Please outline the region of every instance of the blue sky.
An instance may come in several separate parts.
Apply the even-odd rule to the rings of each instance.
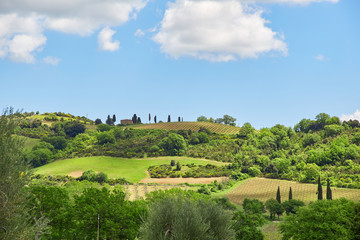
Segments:
[[[7,0],[0,2],[0,109],[10,106],[26,111],[55,112],[61,111],[94,119],[99,118],[105,119],[108,114],[116,114],[118,119],[129,118],[135,113],[145,121],[150,113],[157,116],[158,120],[166,120],[169,113],[175,121],[179,115],[186,121],[194,121],[200,115],[217,118],[227,114],[237,118],[238,126],[249,121],[255,128],[270,127],[278,123],[292,127],[303,118],[313,118],[321,112],[345,118],[360,119],[360,80],[360,27],[360,2],[351,0],[200,0],[149,1],[137,0],[130,1],[118,0],[95,1],[98,5],[88,5],[86,0],[63,0],[59,6],[50,5],[46,0]]]

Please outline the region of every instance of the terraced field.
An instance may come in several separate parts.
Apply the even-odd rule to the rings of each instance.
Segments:
[[[240,127],[226,125],[217,123],[203,122],[169,122],[171,123],[165,122],[167,123],[145,124],[130,126],[130,128],[139,129],[154,129],[175,130],[190,130],[198,132],[197,131],[201,128],[199,127],[203,127],[211,131],[211,132],[223,134],[235,134],[239,132],[240,128]]]
[[[245,198],[257,199],[263,202],[271,198],[276,198],[276,194],[278,186],[280,186],[281,198],[284,201],[288,200],[289,189],[291,186],[293,195],[293,199],[297,199],[302,201],[306,204],[317,200],[317,184],[307,184],[290,181],[273,179],[257,178],[253,178],[245,181],[241,184],[232,190],[225,194],[225,196],[229,197],[230,201],[236,204],[240,205]],[[343,197],[350,200],[355,201],[360,201],[360,189],[355,189],[339,188],[331,187],[333,199],[337,199]],[[327,193],[326,192],[326,186],[323,186],[323,194]]]

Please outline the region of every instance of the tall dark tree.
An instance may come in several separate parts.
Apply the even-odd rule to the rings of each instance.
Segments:
[[[319,175],[318,182],[318,189],[317,193],[318,197],[318,200],[322,200],[323,199],[323,195],[321,181],[321,180]]]
[[[169,114],[168,117],[168,122],[171,122],[171,118]]]
[[[292,188],[290,186],[289,193],[289,200],[292,200]]]
[[[276,196],[276,200],[281,204],[281,199],[280,188],[278,185],[278,188]]]
[[[133,123],[136,124],[138,119],[136,114],[134,114],[132,118]]]
[[[116,117],[114,113],[112,118],[113,124],[116,122]]]
[[[183,121],[183,116],[182,118],[182,123]]]
[[[156,124],[157,122],[157,118],[155,114],[154,121]]]
[[[95,121],[95,125],[97,125],[102,124],[102,123],[101,119],[97,118]]]
[[[137,119],[137,123],[141,123],[141,118],[139,116]]]
[[[113,120],[110,116],[109,114],[107,117],[106,124],[112,126],[113,124]]]
[[[180,122],[180,115],[178,118],[178,122]]]
[[[330,181],[331,180],[327,179],[327,186],[326,199],[328,200],[332,200],[332,191],[330,187]]]
[[[151,121],[151,116],[149,112],[149,124]]]

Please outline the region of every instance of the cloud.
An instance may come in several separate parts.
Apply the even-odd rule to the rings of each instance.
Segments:
[[[43,58],[43,62],[47,64],[55,66],[58,65],[61,60],[58,58],[50,56],[46,56],[48,57]]]
[[[268,4],[275,3],[293,4],[302,5],[307,5],[313,2],[318,2],[316,3],[325,2],[336,3],[340,1],[338,0],[240,0],[241,2],[248,3],[270,3]]]
[[[325,60],[325,57],[321,54],[318,55],[314,57],[314,58],[319,61],[321,61]]]
[[[342,114],[340,118],[341,122],[342,121],[356,120],[360,121],[360,111],[358,109],[352,114]]]
[[[90,1],[86,0],[65,0],[59,1],[37,0],[2,0],[0,3],[0,58],[9,58],[14,61],[30,63],[35,61],[34,54],[37,51],[41,51],[47,41],[44,32],[47,30],[53,30],[69,34],[74,34],[82,36],[89,36],[99,29],[106,27],[113,27],[120,26],[136,16],[137,12],[144,8],[148,0],[94,0]],[[112,49],[117,44],[113,41]]]
[[[137,29],[135,33],[134,32],[134,36],[139,37],[143,37],[145,34],[146,33],[142,30],[141,29]]]
[[[157,34],[153,37],[154,41],[161,45],[161,50],[165,53],[175,58],[185,56],[217,62],[224,62],[241,58],[256,58],[263,54],[271,52],[277,52],[283,55],[287,55],[287,46],[280,34],[273,31],[265,25],[269,22],[263,18],[261,10],[255,10],[244,6],[238,1],[187,0],[178,0],[174,3],[169,3],[169,7],[166,11],[159,30]]]
[[[116,32],[112,30],[108,27],[106,27],[99,33],[98,38],[99,49],[101,50],[110,51],[115,51],[119,49],[120,42],[116,40],[117,41],[113,41],[112,38],[112,37]]]

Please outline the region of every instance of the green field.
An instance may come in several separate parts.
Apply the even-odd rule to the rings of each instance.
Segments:
[[[245,198],[253,199],[257,199],[264,202],[271,198],[276,198],[276,194],[278,186],[280,186],[281,197],[282,201],[288,200],[288,195],[290,186],[292,189],[293,199],[297,199],[302,201],[306,204],[317,200],[317,184],[309,184],[301,183],[290,181],[274,179],[256,178],[250,178],[252,179],[245,180],[242,184],[238,185],[234,188],[223,195],[229,197],[230,201],[236,204],[240,205]],[[356,189],[340,188],[331,187],[333,199],[337,199],[343,197],[350,200],[355,201],[360,201],[360,189]],[[323,186],[323,195],[325,198],[326,190],[326,186]]]
[[[148,167],[153,165],[170,164],[170,160],[180,161],[181,164],[188,164],[192,163],[201,165],[205,165],[209,163],[216,165],[223,165],[223,163],[209,160],[184,157],[162,157],[154,158],[136,159],[116,158],[112,157],[98,156],[99,157],[76,158],[56,161],[35,169],[35,173],[39,174],[54,175],[67,175],[74,172],[92,170],[106,173],[109,178],[116,178],[123,177],[132,182],[137,182],[146,177],[147,177],[146,171]]]
[[[152,129],[173,130],[188,130],[195,131],[195,132],[199,131],[200,127],[203,127],[214,133],[227,134],[235,134],[239,132],[240,128],[240,127],[233,126],[216,123],[204,122],[167,122],[165,123],[148,124],[132,125],[128,126],[129,128],[140,129]]]

